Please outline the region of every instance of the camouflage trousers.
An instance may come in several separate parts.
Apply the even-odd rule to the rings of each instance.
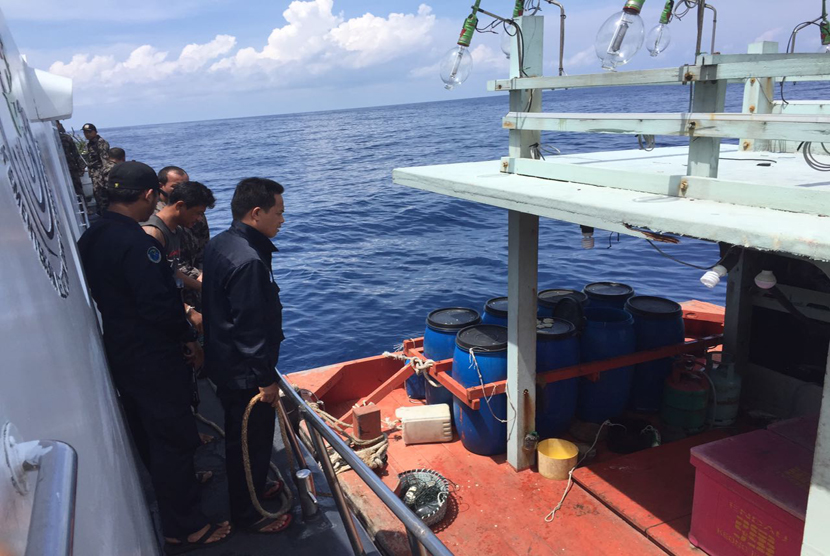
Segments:
[[[108,172],[101,168],[89,168],[89,175],[93,184],[93,194],[96,201],[97,209],[98,214],[102,214],[109,204],[106,195],[106,180]]]

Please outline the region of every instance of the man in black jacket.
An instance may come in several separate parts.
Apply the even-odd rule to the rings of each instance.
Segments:
[[[258,497],[268,499],[276,495],[280,485],[266,485],[275,427],[275,406],[279,399],[276,367],[283,335],[279,289],[272,276],[272,253],[277,251],[270,239],[275,237],[284,221],[283,187],[275,181],[261,178],[246,178],[237,185],[231,204],[233,220],[231,227],[211,240],[205,248],[202,295],[207,373],[215,384],[225,412],[226,460],[232,521],[238,526],[260,533],[274,533],[285,529],[291,521],[290,513],[278,519],[261,519],[251,502],[247,488],[241,450],[241,426],[245,408],[254,396],[261,393],[262,399],[251,412],[248,428],[249,453],[253,481]]]

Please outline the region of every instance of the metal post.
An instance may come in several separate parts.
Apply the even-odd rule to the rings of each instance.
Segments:
[[[756,114],[771,114],[773,109],[773,95],[774,78],[751,78],[746,80],[745,87],[742,112]],[[786,143],[764,139],[756,139],[752,137],[740,138],[739,144],[742,151],[772,151],[772,143]],[[762,41],[749,44],[748,54],[769,54],[778,52],[778,42]]]
[[[289,420],[281,399],[280,399],[276,405],[276,409],[278,413],[278,417],[281,421],[285,429],[285,434],[291,446],[286,446],[286,448],[293,452],[299,469],[305,469],[308,467],[306,463],[297,438]]]
[[[308,419],[306,410],[301,409],[303,417],[307,423],[307,427],[312,438],[315,448],[319,454],[320,464],[330,487],[336,504],[351,544],[354,554],[358,556],[364,556],[365,552],[350,510],[348,506],[340,484],[330,460],[322,438],[319,433]]]
[[[712,30],[711,47],[710,54],[715,54],[715,46],[717,23],[717,11],[715,7],[706,3],[704,8],[711,9],[713,12]]]
[[[67,444],[55,441],[40,441],[40,446],[43,451],[37,462],[38,471],[28,535],[25,556],[60,556],[72,554],[77,474],[77,455],[74,449]]]
[[[425,548],[412,533],[411,531],[407,530],[407,534],[408,540],[410,546],[411,554],[414,556],[430,556],[429,552]]]

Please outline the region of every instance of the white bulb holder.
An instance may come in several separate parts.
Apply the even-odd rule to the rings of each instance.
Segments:
[[[595,245],[595,240],[592,233],[583,233],[581,242],[582,244],[582,248],[587,250],[589,249],[593,249]]]
[[[728,274],[728,270],[723,265],[717,265],[707,272],[700,278],[700,282],[709,289],[713,289],[720,283],[721,279]]]
[[[777,285],[777,279],[773,272],[769,270],[762,270],[754,279],[756,286],[763,290],[767,290],[771,289]]]

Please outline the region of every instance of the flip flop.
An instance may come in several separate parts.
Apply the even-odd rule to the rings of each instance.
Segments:
[[[266,489],[262,497],[263,500],[273,500],[279,497],[283,485],[281,481],[277,480],[278,481],[270,482],[270,481],[266,483]]]
[[[203,485],[209,483],[213,478],[213,472],[209,470],[204,471],[198,471],[194,474],[198,483]]]
[[[207,542],[210,537],[219,529],[224,526],[217,524],[210,524],[206,532],[195,541],[191,542],[186,537],[178,539],[181,542],[175,543],[165,542],[164,548],[166,556],[173,556],[190,552],[199,549],[212,547],[226,542],[232,535],[233,531],[223,538],[219,540],[211,542]]]
[[[284,531],[290,525],[293,520],[293,515],[289,513],[279,518],[265,518],[251,526],[245,529],[248,533],[257,534],[275,534]],[[284,524],[277,529],[267,531],[263,530],[283,518],[286,518]]]

